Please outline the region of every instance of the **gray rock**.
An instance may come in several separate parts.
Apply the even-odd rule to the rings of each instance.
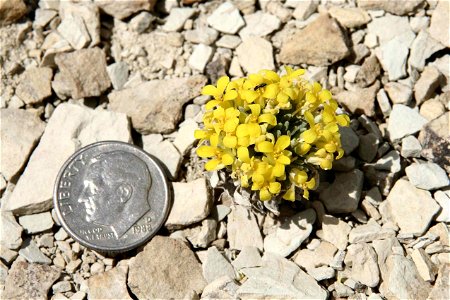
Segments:
[[[393,230],[389,229],[382,228],[376,221],[370,220],[367,224],[361,225],[352,229],[349,235],[349,241],[351,244],[363,242],[369,242],[380,239],[384,239],[395,236],[395,232]]]
[[[228,206],[221,204],[217,204],[212,207],[211,213],[211,217],[212,217],[217,221],[219,222],[223,220],[231,211],[231,210]]]
[[[121,265],[103,273],[92,276],[88,279],[88,284],[89,290],[88,295],[89,299],[132,299],[129,295],[126,284],[127,280],[128,266],[124,265]]]
[[[433,66],[426,66],[423,71],[419,79],[414,86],[414,94],[416,101],[417,105],[419,105],[431,97],[439,86],[441,80],[443,76],[437,68]]]
[[[203,263],[202,267],[203,271],[203,276],[209,284],[218,279],[222,277],[226,276],[230,278],[235,278],[235,273],[233,267],[227,259],[218,251],[216,247],[212,247],[208,248],[206,258]]]
[[[317,248],[312,250],[308,249],[304,249],[300,250],[295,254],[293,258],[295,263],[308,271],[317,268],[325,266],[329,266],[331,264],[335,254],[337,252],[337,248],[332,244],[326,241],[322,241]],[[311,273],[310,275],[314,277]]]
[[[238,205],[231,207],[231,212],[228,216],[228,226],[227,230],[228,238],[230,249],[234,249],[241,250],[247,246],[253,246],[257,248],[262,251],[263,249],[263,240],[255,217],[253,213],[242,206]]]
[[[42,68],[30,67],[25,72],[20,75],[20,82],[16,89],[16,95],[27,104],[37,104],[41,103],[44,99],[52,95],[51,86],[51,82],[53,75],[52,69],[45,67]]]
[[[429,162],[422,163],[414,163],[406,167],[405,171],[408,178],[411,183],[415,186],[421,189],[429,190],[433,190],[441,188],[448,186],[450,182],[449,178],[444,169],[443,169],[437,164]]]
[[[378,143],[379,139],[376,135],[372,133],[368,133],[368,134],[360,136],[360,141],[358,149],[358,156],[363,160],[367,162],[371,162],[375,157],[377,153],[378,149]]]
[[[163,27],[162,25],[162,30],[170,32],[171,31],[178,31],[182,29],[184,25],[185,22],[194,15],[195,11],[195,9],[191,8],[183,7],[185,8],[174,8],[171,10],[169,15],[165,23]]]
[[[332,263],[331,261],[330,265],[333,269],[342,271],[344,269],[343,267],[343,263],[345,258],[346,252],[343,250],[338,250],[334,257],[333,258]]]
[[[194,253],[182,242],[167,237],[157,236],[152,239],[136,257],[130,261],[129,266],[128,285],[132,292],[139,298],[182,298],[189,292],[194,291],[199,294],[207,284],[202,275],[202,269],[196,258]]]
[[[58,282],[52,286],[52,290],[53,294],[62,293],[71,291],[72,287],[69,281],[60,281]]]
[[[143,11],[131,19],[129,23],[129,27],[134,31],[138,33],[143,33],[146,29],[150,27],[151,23],[155,20],[155,17],[151,14],[149,12]]]
[[[2,204],[2,209],[9,210],[21,215],[47,211],[52,205],[54,182],[58,172],[67,158],[80,148],[94,142],[104,140],[116,140],[126,142],[131,141],[128,121],[125,115],[107,111],[95,110],[72,104],[58,104],[48,123],[45,131],[38,146],[33,153],[24,172],[20,178],[12,194]]]
[[[379,159],[378,159],[374,165],[375,169],[380,170],[384,170],[388,171],[392,173],[396,173],[401,171],[401,161],[400,156],[396,150],[391,150],[385,155]]]
[[[2,129],[1,133],[2,147],[1,155],[2,163],[1,174],[9,181],[20,171],[25,164],[31,152],[37,143],[45,128],[45,123],[40,120],[39,117],[32,113],[25,110],[13,109],[1,109]]]
[[[236,293],[239,287],[239,286],[235,280],[227,276],[222,277],[217,279],[206,286],[202,292],[201,299],[232,299],[236,298]]]
[[[332,6],[327,12],[334,18],[343,26],[347,28],[351,28],[360,27],[368,23],[371,19],[368,13],[364,10],[360,8],[344,8],[336,6]]]
[[[403,179],[397,181],[387,197],[387,207],[388,211],[392,216],[394,220],[400,228],[402,234],[413,234],[419,236],[426,232],[431,222],[438,212],[440,208],[428,191],[421,190],[416,188],[410,182]]]
[[[430,34],[433,38],[437,40],[446,47],[450,47],[450,41],[447,30],[445,30],[448,24],[448,19],[450,14],[450,10],[448,6],[445,2],[438,2],[438,3],[432,14],[430,26],[428,30]]]
[[[349,298],[350,296],[354,295],[354,291],[349,287],[339,282],[334,283],[334,287],[337,297]]]
[[[437,223],[438,222],[450,222],[450,191],[446,190],[448,191],[436,191],[434,195],[434,198],[441,208],[441,210],[436,218]]]
[[[340,159],[333,162],[333,170],[341,172],[346,172],[350,171],[354,169],[356,164],[356,160],[354,157],[350,156],[345,156],[341,158]]]
[[[381,45],[383,45],[394,38],[399,36],[407,32],[412,32],[407,18],[396,16],[389,14],[383,15],[385,16],[375,18],[369,23],[367,25],[368,32],[377,36]]]
[[[351,244],[347,249],[348,251],[345,259],[345,263],[347,266],[351,266],[351,272],[350,274],[351,278],[369,287],[374,287],[378,286],[380,279],[380,272],[377,263],[377,255],[374,249],[369,244],[363,243]]]
[[[335,95],[335,97],[338,102],[351,112],[358,115],[364,114],[370,117],[374,115],[375,104],[375,100],[377,93],[380,88],[380,84],[377,80],[372,86],[365,88],[356,88],[351,91],[343,91]]]
[[[81,16],[71,14],[67,14],[63,19],[57,29],[59,34],[66,40],[67,40],[72,47],[77,50],[83,49],[85,47],[91,42],[90,36],[83,19]]]
[[[215,29],[221,32],[230,34],[234,34],[241,28],[245,25],[245,23],[238,10],[231,2],[225,2],[220,5],[207,19],[208,24]]]
[[[60,53],[55,56],[55,60],[60,72],[60,80],[66,84],[69,94],[72,98],[77,99],[95,96],[100,96],[111,84],[109,77],[106,70],[106,58],[104,52],[99,48],[92,48],[88,49],[83,49],[69,53]]]
[[[143,134],[154,133],[167,133],[173,131],[181,118],[183,105],[193,98],[199,95],[202,88],[206,82],[206,77],[199,75],[193,77],[162,80],[156,80],[145,82],[134,87],[112,92],[108,97],[110,102],[110,108],[115,111],[126,113],[131,119],[134,128],[139,132]]]
[[[174,197],[173,204],[165,225],[166,227],[171,229],[183,227],[204,220],[209,214],[211,209],[212,203],[208,185],[204,178],[201,178],[187,183],[177,182],[173,183]]]
[[[443,45],[433,38],[430,35],[427,30],[421,30],[418,34],[411,46],[411,49],[408,61],[408,64],[419,71],[423,71],[426,61],[432,54],[445,48]]]
[[[301,243],[308,238],[311,233],[313,225],[316,219],[316,212],[312,209],[308,209],[284,220],[282,220],[280,226],[273,232],[267,235],[264,240],[264,250],[277,254],[283,257],[287,257],[291,253],[300,247]]]
[[[422,150],[422,147],[420,143],[417,138],[411,135],[410,135],[403,138],[402,141],[401,155],[406,158],[413,157],[420,157],[420,154]]]
[[[372,55],[366,59],[365,60],[358,72],[355,79],[357,84],[361,87],[366,87],[370,85],[375,82],[375,81],[380,74],[381,70],[381,67],[375,55]]]
[[[46,212],[42,213],[23,216],[19,217],[19,222],[21,226],[25,229],[26,233],[31,234],[37,233],[48,230],[52,228],[54,223],[50,212]]]
[[[52,261],[46,256],[44,255],[33,240],[29,239],[28,239],[23,242],[21,249],[19,251],[19,255],[25,258],[28,262],[33,263],[46,264],[50,265]]]
[[[403,104],[407,105],[411,102],[413,93],[412,88],[404,84],[396,82],[388,82],[388,83],[384,85],[384,88],[389,96],[389,97],[394,104]]]
[[[244,269],[243,272],[248,278],[237,291],[238,298],[250,298],[254,299],[275,298],[315,299],[326,299],[328,293],[318,284],[314,278],[304,272],[294,263],[277,255],[266,252],[263,258],[263,266],[261,267]]]
[[[107,71],[112,84],[115,90],[119,90],[122,89],[125,84],[128,80],[128,75],[129,71],[128,66],[126,62],[117,62],[112,64],[107,67]]]
[[[312,22],[305,28],[297,31],[292,35],[287,36],[281,47],[280,56],[280,61],[283,63],[298,64],[305,63],[314,65],[325,66],[336,62],[346,57],[350,54],[350,50],[347,44],[345,33],[336,21],[327,14],[320,16]]]
[[[11,267],[6,278],[5,285],[5,289],[2,294],[2,298],[7,299],[47,299],[47,297],[49,290],[53,284],[59,277],[61,273],[59,269],[45,265],[35,264],[30,264],[24,261],[16,260]]]
[[[219,35],[218,31],[209,27],[205,26],[203,27],[197,28],[193,30],[188,30],[183,32],[185,39],[193,43],[200,44],[210,45],[214,43],[217,39]],[[221,40],[225,38],[226,37],[232,37],[238,39],[240,43],[240,41],[239,37],[235,36],[225,35],[221,38]],[[219,40],[218,42],[217,40],[216,45],[220,47],[224,47],[223,45],[219,45]]]
[[[16,249],[21,246],[23,241],[21,237],[23,229],[16,221],[16,220],[12,213],[7,211],[2,210],[0,213],[0,231],[1,235],[0,236],[1,240],[2,248],[5,247],[11,249]]]
[[[15,251],[11,250],[2,242],[0,242],[0,257],[2,261],[9,265],[10,264],[15,260],[18,255],[19,254]]]
[[[244,17],[246,25],[243,29],[239,31],[240,37],[245,40],[246,37],[253,36],[263,37],[271,33],[279,28],[281,24],[280,20],[275,16],[271,14],[259,11],[252,14],[245,15]]]
[[[177,176],[181,161],[182,157],[180,153],[172,143],[168,140],[161,140],[164,138],[159,134],[151,134],[142,137],[143,145],[144,150],[149,153],[153,155],[160,160],[167,169],[169,173],[172,178],[177,178]]]
[[[249,268],[258,267],[262,266],[262,261],[261,256],[257,248],[253,246],[246,246],[244,247],[243,247],[239,254],[233,262],[232,260],[232,265],[233,265],[236,271],[238,271],[244,268]]]
[[[155,0],[135,0],[131,2],[119,2],[104,0],[95,0],[95,4],[104,12],[109,15],[113,16],[113,17],[121,20],[126,18],[133,14],[134,14],[143,10],[151,11],[155,5],[157,1]]]
[[[369,10],[383,10],[389,13],[402,16],[403,15],[407,15],[412,12],[419,8],[424,1],[424,0],[399,1],[392,1],[394,2],[387,1],[365,0],[358,0],[357,2],[358,6],[364,9]]]
[[[222,35],[222,36],[216,43],[217,46],[226,48],[233,49],[237,48],[242,41],[238,36],[230,35]]]
[[[200,225],[190,228],[183,230],[183,234],[185,235],[187,240],[192,244],[194,248],[207,248],[209,244],[213,241],[217,239],[217,228],[218,224],[217,221],[211,218],[207,218],[202,221]]]
[[[391,104],[387,95],[384,89],[380,89],[377,94],[377,102],[379,106],[381,111],[385,117],[389,116],[392,108],[391,109]]]
[[[189,58],[188,63],[191,68],[197,70],[201,72],[203,72],[206,66],[213,54],[213,48],[209,46],[202,44],[198,44],[200,45],[195,46],[194,50],[190,57]]]
[[[310,275],[317,281],[319,281],[334,278],[336,274],[336,272],[333,268],[324,266],[322,266],[317,268],[311,269],[307,271],[309,275]]]
[[[323,190],[319,195],[320,200],[323,202],[328,212],[333,213],[348,213],[353,212],[357,209],[360,199],[364,176],[360,170],[356,169],[350,172],[342,173],[337,174],[334,182],[328,187]]]
[[[295,9],[292,15],[296,19],[300,21],[303,21],[309,18],[317,9],[319,2],[320,1],[314,0],[307,0],[305,1],[296,1],[295,4]]]
[[[350,225],[343,221],[330,215],[324,215],[323,218],[322,227],[322,231],[318,231],[317,235],[324,240],[329,242],[335,246],[340,250],[345,250],[348,242],[348,236],[351,230]]]
[[[239,63],[242,68],[248,73],[255,73],[262,69],[274,70],[275,68],[273,56],[273,51],[271,43],[263,38],[255,36],[251,36],[244,39],[242,43],[237,47],[236,52]]]
[[[387,130],[389,134],[391,141],[395,141],[399,140],[408,135],[413,134],[421,130],[423,126],[427,123],[427,120],[423,117],[415,110],[401,104],[395,104],[389,118]]]
[[[340,127],[339,132],[340,130],[341,138],[341,142],[342,148],[343,148],[346,155],[348,155],[351,153],[358,147],[359,143],[359,138],[358,136],[351,127]]]

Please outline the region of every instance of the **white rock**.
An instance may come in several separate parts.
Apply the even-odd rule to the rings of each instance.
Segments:
[[[217,204],[219,205],[214,205],[211,211],[211,217],[212,217],[217,221],[219,222],[223,220],[231,211],[231,210],[228,206],[221,204]]]
[[[144,11],[143,11],[131,19],[129,23],[129,28],[138,33],[142,33],[143,32],[148,28],[155,18],[153,15],[148,12]]]
[[[57,14],[57,12],[53,10],[41,9],[36,9],[35,12],[35,19],[33,23],[34,26],[41,27],[45,27]]]
[[[180,126],[176,136],[173,143],[174,145],[179,151],[182,155],[186,154],[187,152],[192,146],[196,140],[194,136],[194,132],[199,128],[197,122],[196,122],[192,119],[186,119],[184,122],[179,125]]]
[[[165,225],[166,227],[171,228],[183,227],[203,220],[209,215],[212,203],[205,178],[201,178],[187,183],[177,182],[173,182],[174,198],[172,207]]]
[[[209,46],[202,44],[200,44],[196,46],[193,52],[189,58],[188,63],[190,67],[197,70],[201,72],[203,72],[204,69],[206,65],[212,56],[213,54],[213,48]]]
[[[374,165],[375,169],[388,171],[392,173],[396,173],[400,171],[401,171],[401,161],[400,156],[396,150],[391,150],[385,155],[379,159],[378,159]]]
[[[240,66],[248,73],[255,73],[263,69],[275,70],[273,55],[273,51],[271,43],[264,39],[259,37],[248,37],[237,47],[236,52],[239,62]]]
[[[364,39],[364,45],[365,45],[369,48],[376,48],[374,47],[378,46],[378,39],[377,35],[376,35],[372,33],[367,33]]]
[[[408,61],[409,66],[413,67],[420,71],[422,71],[425,65],[426,59],[430,57],[434,53],[445,48],[445,47],[436,40],[431,37],[429,33],[425,30],[421,30],[418,34],[411,46],[411,49]]]
[[[236,298],[236,293],[239,286],[235,280],[227,276],[224,276],[217,279],[209,284],[203,289],[201,299],[231,299]]]
[[[449,182],[449,178],[444,169],[443,169],[437,164],[430,162],[423,163],[414,163],[409,166],[405,169],[406,174],[410,182],[415,186],[421,189],[432,190],[448,186],[450,181]]]
[[[41,213],[23,216],[19,217],[19,222],[20,224],[25,230],[28,234],[32,234],[48,230],[52,228],[54,223],[50,212],[43,212],[45,213]]]
[[[401,155],[406,158],[413,157],[420,157],[420,154],[422,150],[422,147],[420,143],[417,138],[411,135],[407,136],[402,139],[402,144]]]
[[[435,91],[440,85],[441,80],[443,76],[436,67],[432,66],[428,66],[424,68],[424,69],[420,77],[417,81],[414,86],[414,93],[417,105],[419,105],[426,100],[432,97]]]
[[[109,76],[114,89],[118,90],[122,89],[125,84],[128,80],[129,69],[127,63],[125,62],[118,62],[107,66],[107,72]]]
[[[308,270],[308,274],[312,276],[315,280],[319,281],[327,279],[330,279],[335,277],[336,272],[333,268],[324,266],[322,266],[320,267]]]
[[[312,250],[308,249],[304,249],[300,250],[295,254],[293,258],[295,263],[300,266],[307,270],[314,269],[323,266],[328,266],[332,263],[334,256],[338,249],[332,244],[326,241],[322,241],[317,248]]]
[[[415,264],[418,272],[423,279],[424,280],[429,282],[433,282],[435,278],[435,268],[428,255],[429,254],[426,254],[424,249],[414,249],[411,254],[411,257]]]
[[[230,245],[230,249],[234,249],[241,250],[247,246],[253,246],[257,248],[262,251],[263,249],[263,240],[255,217],[253,213],[240,205],[236,205],[231,207],[231,212],[228,216],[228,229],[227,227],[228,240]]]
[[[379,105],[380,109],[385,117],[389,116],[392,108],[391,107],[391,103],[390,105],[389,99],[384,89],[380,89],[377,94],[377,97],[376,97],[378,105]]]
[[[351,244],[347,249],[348,251],[345,260],[346,265],[351,265],[351,278],[369,287],[375,287],[379,284],[380,278],[380,272],[377,263],[377,255],[374,249],[369,244],[363,243]]]
[[[394,38],[403,34],[406,32],[412,32],[412,31],[407,18],[396,16],[390,14],[386,14],[386,15],[378,18],[374,18],[371,22],[367,24],[368,32],[377,36],[381,45],[382,45]]]
[[[94,142],[105,140],[116,140],[126,142],[131,142],[128,119],[125,114],[91,109],[73,104],[60,104],[56,108],[49,121],[39,144],[33,153],[24,172],[20,178],[12,194],[2,205],[2,209],[11,210],[16,214],[25,214],[36,213],[48,210],[52,205],[54,183],[58,172],[67,158],[80,148]]]
[[[351,83],[355,82],[356,78],[357,75],[361,67],[357,65],[350,65],[345,68],[346,71],[344,75],[344,80]]]
[[[387,209],[398,226],[400,227],[401,233],[408,234],[413,234],[419,236],[423,234],[429,227],[430,223],[439,211],[440,207],[431,196],[431,194],[427,191],[418,189],[412,185],[409,181],[402,179],[397,181],[387,197]]]
[[[219,252],[215,246],[208,248],[205,260],[202,265],[203,272],[203,276],[209,284],[217,279],[226,276],[231,278],[235,278],[235,273],[233,267],[227,259]]]
[[[416,33],[420,32],[422,30],[426,30],[428,27],[430,23],[430,18],[426,16],[418,16],[416,17],[411,17],[410,20],[410,25],[412,30]]]
[[[367,224],[361,225],[352,229],[349,235],[349,242],[353,244],[363,242],[370,242],[374,240],[380,239],[384,239],[395,236],[395,232],[390,229],[385,229],[380,226],[376,221],[370,220]]]
[[[239,33],[240,37],[244,39],[250,36],[254,36],[263,37],[271,33],[279,28],[281,24],[280,20],[275,16],[271,14],[258,11],[257,13],[245,15],[244,17],[246,25]]]
[[[305,1],[297,1],[296,7],[293,13],[293,17],[298,20],[303,21],[309,18],[316,10],[318,6],[319,2],[320,1],[314,0],[307,0]]]
[[[411,102],[413,93],[412,88],[408,86],[398,82],[390,82],[384,85],[384,90],[388,93],[389,97],[394,104],[403,104],[407,105]]]
[[[170,141],[166,140],[162,141],[162,135],[160,140],[156,141],[154,136],[161,136],[158,134],[152,134],[142,137],[143,145],[144,150],[158,158],[165,166],[170,173],[173,178],[177,178],[178,171],[181,161],[182,157],[180,153]]]
[[[62,21],[60,25],[59,25],[57,29],[61,36],[65,38],[70,44],[73,48],[78,50],[83,48],[88,45],[91,41],[90,36],[86,28],[83,18],[77,15],[67,15]]]
[[[237,56],[234,56],[230,64],[229,73],[231,76],[238,77],[243,77],[244,75],[244,74],[239,63]]]
[[[231,2],[225,2],[220,5],[207,19],[208,24],[217,30],[221,32],[230,34],[234,34],[241,28],[245,25],[245,23],[238,10]]]
[[[207,218],[202,221],[200,225],[190,228],[183,230],[186,237],[193,246],[195,248],[206,248],[212,241],[216,240],[217,236],[217,221],[211,218]]]
[[[317,232],[318,236],[324,240],[329,242],[335,246],[340,250],[345,250],[348,242],[348,236],[352,228],[345,222],[341,220],[330,215],[323,215],[322,230]]]
[[[437,222],[450,222],[450,193],[447,189],[447,191],[439,191],[435,192],[434,197],[434,198],[442,208],[436,219]]]
[[[369,15],[365,10],[360,8],[350,7],[345,8],[336,6],[333,6],[329,8],[328,12],[333,18],[337,19],[340,24],[345,27],[350,28],[355,28],[360,27],[368,23],[371,19]],[[358,43],[353,43],[356,44]]]
[[[0,213],[0,240],[3,248],[4,246],[10,249],[16,249],[20,247],[22,243],[22,239],[21,237],[23,229],[16,221],[16,220],[12,213],[2,210]]]
[[[28,262],[32,263],[47,264],[51,264],[52,261],[45,255],[42,253],[34,241],[30,239],[26,239],[28,240],[25,240],[20,250],[19,251],[19,255],[25,258]]]
[[[389,118],[387,130],[391,141],[399,140],[408,135],[414,134],[422,129],[422,128],[428,121],[423,117],[415,110],[401,104],[394,104],[393,108]]]
[[[216,46],[225,48],[234,49],[242,42],[241,38],[237,37],[239,36],[229,35],[224,35],[216,42]]]
[[[182,29],[186,20],[187,20],[192,17],[195,12],[195,9],[191,8],[173,8],[170,12],[169,16],[166,21],[166,22],[162,28],[163,30],[168,32],[173,31],[178,31]]]
[[[54,239],[57,241],[62,241],[67,239],[68,238],[68,234],[62,226],[56,233],[55,232]],[[53,244],[53,241],[52,242]]]
[[[216,30],[206,26],[198,28],[197,28],[193,30],[189,30],[184,32],[185,39],[193,43],[209,45],[213,44],[216,40],[219,34]],[[217,44],[219,42],[215,42],[217,46],[222,47],[224,46],[222,46]],[[232,36],[234,37],[238,39],[240,39],[236,36]]]
[[[428,30],[432,37],[437,40],[446,47],[450,47],[450,39],[448,29],[448,21],[450,18],[450,7],[446,1],[439,1],[438,4],[434,10],[431,18],[431,22],[430,26]]]
[[[274,232],[267,235],[264,240],[264,250],[277,254],[283,257],[287,256],[298,248],[304,240],[308,238],[312,230],[312,226],[316,218],[316,212],[312,209],[308,209],[282,221],[279,227]]]
[[[244,246],[241,251],[237,257],[232,263],[236,271],[239,271],[240,269],[247,268],[259,267],[262,266],[262,261],[261,256],[257,248],[253,246]]]

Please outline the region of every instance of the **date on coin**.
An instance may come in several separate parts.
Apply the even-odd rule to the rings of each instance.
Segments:
[[[53,198],[55,210],[60,221],[65,230],[79,243],[94,250],[105,252],[122,252],[130,250],[144,243],[154,236],[164,223],[167,217],[170,206],[171,196],[171,191],[163,169],[153,157],[137,147],[126,143],[114,141],[106,141],[92,144],[80,149],[65,162],[56,179]]]

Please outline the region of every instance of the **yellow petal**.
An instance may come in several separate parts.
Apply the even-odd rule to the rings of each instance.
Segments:
[[[307,143],[301,143],[300,145],[296,147],[296,153],[300,155],[304,155],[311,149],[311,145]]]
[[[277,121],[275,116],[272,114],[263,114],[259,116],[258,121],[260,123],[267,123],[273,126],[275,126],[277,125]]]
[[[247,136],[243,136],[245,137],[238,137],[238,144],[239,146],[248,147],[250,144],[250,138]]]
[[[217,88],[218,92],[222,94],[225,90],[230,80],[229,79],[227,76],[223,76],[219,78],[217,82]]]
[[[249,152],[247,147],[239,147],[237,150],[237,155],[240,161],[248,163],[249,161],[250,163]]]
[[[322,118],[325,123],[328,123],[334,120],[334,116],[333,113],[326,109],[322,112]]]
[[[342,126],[348,126],[350,122],[350,120],[348,116],[348,115],[343,114],[341,115],[336,116],[336,120],[339,125]]]
[[[303,189],[303,197],[308,200],[309,200],[309,190],[307,189]]]
[[[220,165],[220,161],[217,159],[213,159],[209,161],[205,164],[205,168],[208,172],[209,171],[217,170],[223,168]]]
[[[313,126],[314,128],[315,123],[314,121],[314,117],[310,111],[306,111],[304,114],[306,120],[312,128]]]
[[[244,188],[249,186],[248,177],[247,175],[242,175],[241,178],[241,186],[244,187]]]
[[[223,98],[224,101],[233,100],[237,98],[238,94],[236,90],[228,90],[225,94]]]
[[[223,154],[222,159],[222,163],[227,166],[227,165],[231,165],[233,163],[234,159],[234,158],[231,154],[225,153],[227,154]]]
[[[210,110],[214,108],[214,107],[220,103],[220,101],[216,100],[212,100],[208,102],[205,107],[207,109],[205,110]]]
[[[281,188],[281,184],[278,182],[271,182],[269,185],[269,191],[273,194],[278,194],[280,192]]]
[[[219,142],[219,136],[216,134],[212,134],[210,138],[210,142],[211,146],[216,147],[218,146]]]
[[[219,107],[215,110],[214,110],[213,114],[214,118],[219,119],[221,119],[225,117],[225,110],[221,107]]]
[[[279,91],[278,84],[270,84],[265,87],[265,92],[263,93],[263,97],[266,98],[270,99],[274,99],[276,98]]]
[[[306,172],[301,170],[295,169],[293,169],[290,174],[290,178],[291,182],[298,186],[300,186],[304,183],[306,182],[308,177]]]
[[[318,97],[319,95],[319,99],[321,102],[325,102],[331,99],[332,97],[331,92],[328,90],[322,90],[321,92],[320,90]]]
[[[236,118],[228,120],[227,120],[224,125],[224,131],[230,133],[235,131],[239,123],[239,120]]]
[[[216,96],[218,93],[218,91],[216,87],[212,85],[207,85],[203,87],[201,93],[204,95]]]
[[[236,136],[240,138],[242,137],[249,136],[249,131],[248,124],[241,124],[237,126],[236,131]]]
[[[267,188],[262,188],[264,189],[261,189],[259,194],[260,196],[260,200],[263,201],[267,201],[271,199],[272,197],[272,195]]]
[[[279,75],[275,72],[271,70],[264,70],[260,73],[262,73],[264,78],[268,79],[275,82],[280,80]]]
[[[277,96],[277,101],[280,103],[284,103],[288,102],[289,98],[289,97],[286,93],[282,92],[280,92]]]
[[[305,131],[301,134],[301,138],[307,143],[310,144],[314,142],[316,140],[317,136],[316,132],[314,130],[310,129],[309,129]]]
[[[266,153],[270,153],[273,152],[273,144],[267,141],[263,141],[259,143],[258,142],[257,147],[256,146],[258,152]]]
[[[196,150],[198,156],[203,158],[210,157],[214,156],[216,152],[216,148],[211,146],[202,146],[198,148],[197,151]]]
[[[276,163],[272,170],[272,176],[276,177],[280,177],[284,175],[285,173],[285,166],[282,164]]]
[[[308,188],[309,189],[314,189],[316,185],[316,182],[314,178],[311,178],[306,184],[306,185]]]
[[[258,104],[250,104],[249,107],[251,109],[252,115],[257,116],[259,116],[261,111],[261,106]]]
[[[344,154],[344,150],[341,148],[338,149],[338,154],[336,158],[337,159],[343,158],[342,157]]]
[[[307,102],[311,103],[315,103],[317,100],[316,96],[311,93],[312,92],[307,92],[305,97]]]
[[[332,161],[328,159],[323,159],[320,164],[320,167],[325,170],[328,170],[332,168]]]
[[[283,199],[290,201],[295,201],[295,187],[296,186],[292,185],[291,186],[286,192],[283,196]]]
[[[207,137],[207,133],[205,131],[201,130],[196,130],[195,129],[194,134],[195,139],[203,139]]]
[[[223,139],[224,146],[230,148],[235,148],[237,144],[237,137],[235,136],[225,136]]]
[[[248,124],[249,135],[252,137],[257,137],[261,135],[261,129],[259,125],[255,123],[251,123],[253,124]]]
[[[340,131],[339,130],[339,129],[336,123],[331,123],[327,124],[324,128],[324,130],[327,130],[333,133]]]
[[[289,157],[284,155],[282,155],[278,157],[277,162],[278,163],[285,165],[289,165],[291,162]]]
[[[248,103],[252,103],[253,102],[257,99],[259,95],[258,92],[251,90],[245,90],[241,92],[242,96]]]
[[[329,143],[324,146],[327,152],[332,153],[334,153],[337,149],[336,145],[333,143]]]
[[[275,144],[275,148],[273,149],[277,152],[281,152],[279,151],[286,149],[289,145],[290,147],[290,141],[291,143],[290,137],[286,135],[283,135],[279,137]]]

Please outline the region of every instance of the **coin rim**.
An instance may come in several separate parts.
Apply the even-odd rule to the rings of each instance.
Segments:
[[[79,149],[70,156],[65,162],[59,171],[55,181],[53,192],[53,204],[58,219],[63,228],[67,231],[72,238],[82,245],[90,249],[102,252],[109,252],[113,253],[122,252],[126,252],[138,247],[149,241],[150,239],[154,237],[163,226],[167,220],[172,203],[172,199],[173,193],[171,187],[170,182],[167,178],[164,167],[158,159],[135,145],[120,141],[108,140],[106,141],[101,141],[90,144]],[[91,148],[109,144],[119,144],[141,151],[148,156],[155,163],[157,171],[162,177],[165,184],[165,189],[167,197],[167,205],[165,205],[165,211],[163,211],[163,218],[161,223],[156,226],[154,232],[146,238],[141,241],[132,244],[125,247],[117,247],[113,248],[109,247],[99,247],[83,240],[76,234],[69,227],[62,216],[58,203],[57,196],[58,184],[66,167],[81,153]]]

